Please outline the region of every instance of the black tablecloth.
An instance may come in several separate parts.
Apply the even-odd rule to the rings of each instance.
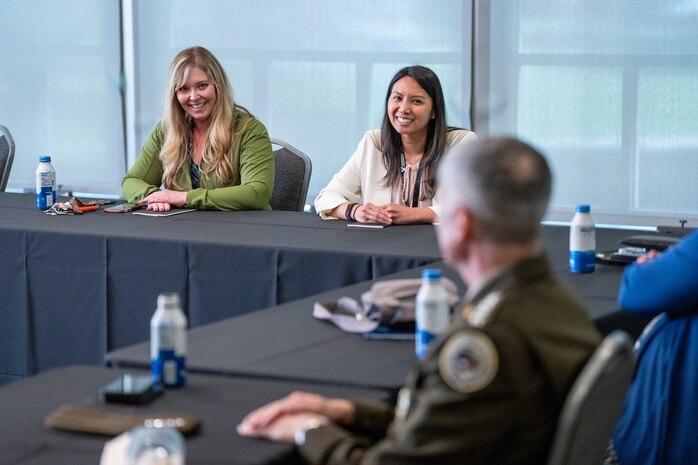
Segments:
[[[401,387],[409,370],[415,362],[414,341],[376,340],[365,340],[359,335],[346,333],[329,323],[312,318],[313,303],[334,301],[343,296],[357,298],[372,285],[371,281],[316,295],[293,302],[211,324],[189,331],[188,368],[195,372],[226,375],[240,375],[385,389],[393,391]],[[544,238],[551,264],[557,276],[568,283],[584,300],[592,318],[597,319],[615,312],[617,291],[623,267],[608,265],[599,265],[593,274],[576,274],[568,271],[567,228],[545,228]],[[146,368],[150,365],[148,342],[110,352],[106,361],[115,366],[133,366]],[[602,247],[615,247],[618,239],[628,235],[628,231],[604,230],[597,233]],[[459,284],[461,293],[466,289],[455,272],[440,261],[427,266],[445,269],[445,274]],[[388,276],[384,279],[418,278],[422,267]]]
[[[102,406],[106,409],[133,413],[182,412],[190,413],[200,419],[202,424],[200,432],[186,440],[187,463],[200,465],[223,464],[237,464],[291,463],[296,456],[292,446],[241,437],[235,431],[236,425],[253,409],[298,389],[307,390],[332,397],[385,400],[381,392],[256,380],[198,376],[189,376],[186,388],[179,390],[170,390],[147,406],[137,407],[114,404]],[[122,371],[95,367],[75,366],[48,371],[0,388],[0,464],[15,465],[94,465],[98,463],[104,443],[109,438],[46,429],[42,426],[45,415],[64,404],[95,404],[99,387],[116,378]]]
[[[225,375],[238,375],[383,389],[393,391],[403,385],[407,373],[415,361],[414,340],[364,340],[361,335],[344,332],[330,323],[312,318],[313,302],[332,302],[344,295],[359,299],[362,292],[369,289],[373,282],[366,282],[200,327],[189,331],[187,365],[192,372]],[[145,342],[111,352],[107,356],[107,362],[115,366],[132,366],[146,368],[150,365],[149,343]],[[389,276],[390,279],[419,277],[420,268]],[[461,292],[465,288],[452,270],[447,269],[447,275],[460,285]],[[446,269],[442,262],[429,265]]]
[[[33,195],[0,193],[0,382],[53,367],[76,363],[101,363],[106,351],[148,339],[149,323],[159,292],[179,291],[186,312],[193,327],[436,261],[440,258],[432,225],[393,226],[378,230],[347,228],[345,221],[324,221],[315,215],[283,211],[219,212],[198,211],[169,217],[154,218],[128,214],[107,214],[99,211],[77,216],[49,216],[36,209]]]

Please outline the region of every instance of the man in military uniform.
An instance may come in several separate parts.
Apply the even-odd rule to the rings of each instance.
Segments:
[[[465,301],[446,334],[439,338],[423,360],[417,363],[400,393],[396,406],[366,404],[339,399],[328,399],[308,393],[296,393],[251,412],[238,427],[239,434],[289,442],[295,441],[303,458],[310,464],[504,464],[545,463],[559,413],[569,388],[600,340],[581,303],[554,278],[539,243],[539,224],[546,210],[551,188],[551,173],[545,160],[534,148],[514,139],[498,139],[458,147],[443,158],[439,172],[440,197],[444,204],[437,233],[443,257],[457,269],[469,288]]]

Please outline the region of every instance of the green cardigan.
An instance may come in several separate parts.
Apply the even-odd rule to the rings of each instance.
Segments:
[[[223,184],[213,173],[207,177],[201,176],[200,187],[192,190],[189,165],[176,176],[177,184],[182,186],[182,190],[188,191],[186,199],[187,206],[205,210],[249,210],[270,209],[269,202],[273,188],[275,163],[268,134],[263,124],[245,113],[240,112],[236,114],[236,132],[248,123],[243,133],[237,137],[237,146],[229,154],[234,170],[234,178],[232,184]],[[158,123],[148,139],[135,163],[122,180],[122,195],[129,202],[135,202],[160,189],[164,170],[159,156],[164,140],[162,123]]]

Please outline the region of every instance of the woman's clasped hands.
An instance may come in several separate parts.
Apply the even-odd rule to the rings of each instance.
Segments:
[[[173,207],[182,207],[186,206],[186,200],[187,192],[183,192],[166,189],[151,193],[139,201],[139,204],[147,204],[147,210],[156,211],[168,211]]]
[[[354,218],[357,222],[373,224],[406,224],[418,222],[420,219],[416,210],[397,203],[392,203],[384,205],[376,205],[371,203],[367,203],[359,206],[354,213]]]

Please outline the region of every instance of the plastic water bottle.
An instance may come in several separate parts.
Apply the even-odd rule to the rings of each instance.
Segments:
[[[155,381],[163,383],[166,387],[180,387],[185,384],[186,372],[186,360],[187,346],[186,335],[187,319],[181,308],[178,293],[163,293],[158,296],[157,303],[157,308],[151,320],[151,362],[152,374]]]
[[[185,443],[184,439],[179,431],[173,428],[159,428],[137,427],[130,431],[129,434],[131,441],[127,451],[126,465],[184,465],[185,461]]]
[[[36,171],[36,204],[39,209],[45,210],[52,206],[56,201],[56,174],[51,162],[51,157],[47,155],[43,155],[39,157],[39,164]]]
[[[572,272],[581,273],[589,273],[595,271],[595,251],[596,247],[595,236],[595,226],[590,214],[590,205],[581,204],[576,206],[576,212],[570,226],[570,250],[569,267]]]
[[[424,358],[431,342],[438,336],[446,331],[450,323],[450,313],[449,296],[441,280],[441,269],[425,269],[422,273],[422,283],[416,297],[416,354],[419,359]]]

